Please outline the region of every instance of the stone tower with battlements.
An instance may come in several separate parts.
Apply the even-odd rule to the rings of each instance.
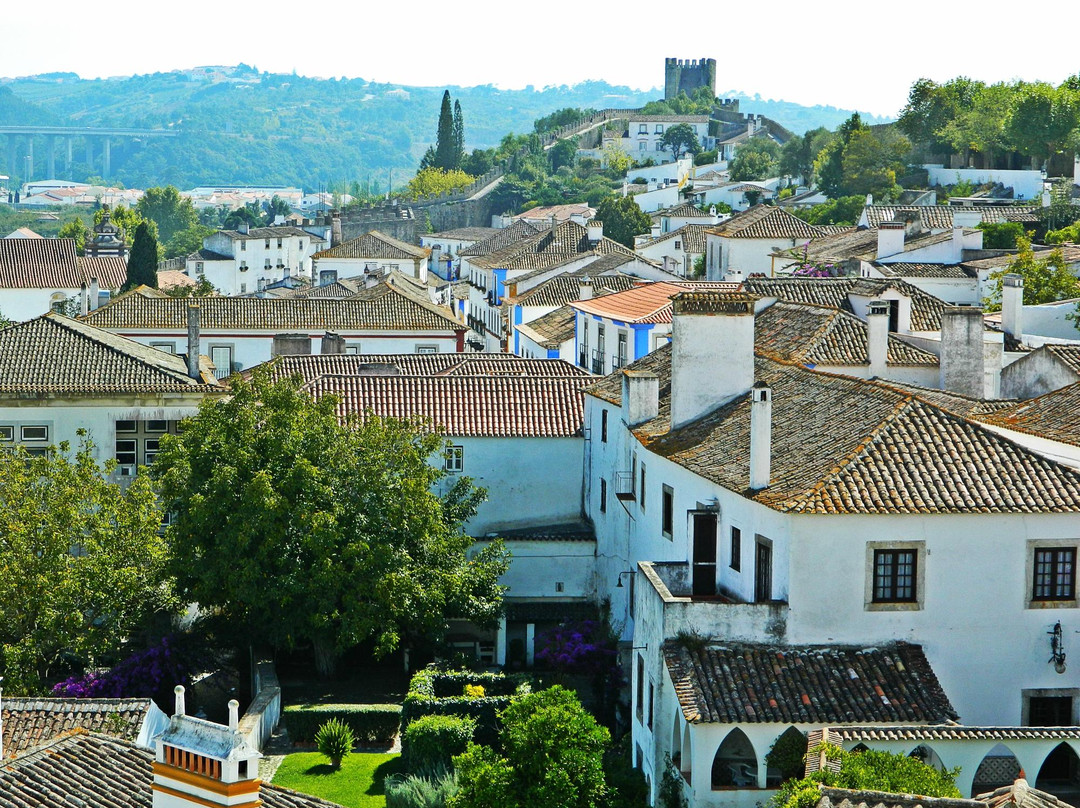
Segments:
[[[670,100],[676,97],[680,92],[684,92],[690,97],[699,88],[708,86],[711,96],[715,97],[716,91],[716,59],[684,60],[668,57],[665,61],[665,100]]]

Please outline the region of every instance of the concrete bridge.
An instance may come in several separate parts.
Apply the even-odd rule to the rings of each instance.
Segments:
[[[0,135],[7,139],[7,173],[14,175],[23,175],[23,182],[34,179],[34,140],[45,138],[46,167],[48,179],[56,179],[56,144],[58,139],[66,140],[65,172],[69,171],[73,161],[75,138],[81,139],[85,149],[85,160],[92,168],[95,164],[94,141],[101,142],[101,177],[108,178],[111,173],[112,144],[114,139],[137,140],[153,137],[177,137],[179,132],[172,130],[116,127],[41,126],[0,126]]]

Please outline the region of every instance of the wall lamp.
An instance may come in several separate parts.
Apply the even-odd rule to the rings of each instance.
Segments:
[[[636,570],[628,570],[619,573],[616,588],[624,588],[623,579],[622,581],[623,576],[628,575],[634,575],[636,572]]]
[[[1063,633],[1060,621],[1058,621],[1051,630],[1047,632],[1050,636],[1051,656],[1047,663],[1053,663],[1055,671],[1059,674],[1065,673],[1066,669],[1066,654],[1063,647]]]

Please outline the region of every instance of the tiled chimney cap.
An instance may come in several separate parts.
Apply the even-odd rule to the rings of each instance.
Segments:
[[[672,297],[673,314],[753,314],[758,296],[745,292],[711,291],[684,291]]]

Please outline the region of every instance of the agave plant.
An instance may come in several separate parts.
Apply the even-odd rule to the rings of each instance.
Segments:
[[[355,743],[355,739],[352,729],[344,722],[336,718],[332,718],[323,724],[316,733],[315,739],[318,751],[329,759],[334,769],[339,769],[342,761],[352,750]]]

